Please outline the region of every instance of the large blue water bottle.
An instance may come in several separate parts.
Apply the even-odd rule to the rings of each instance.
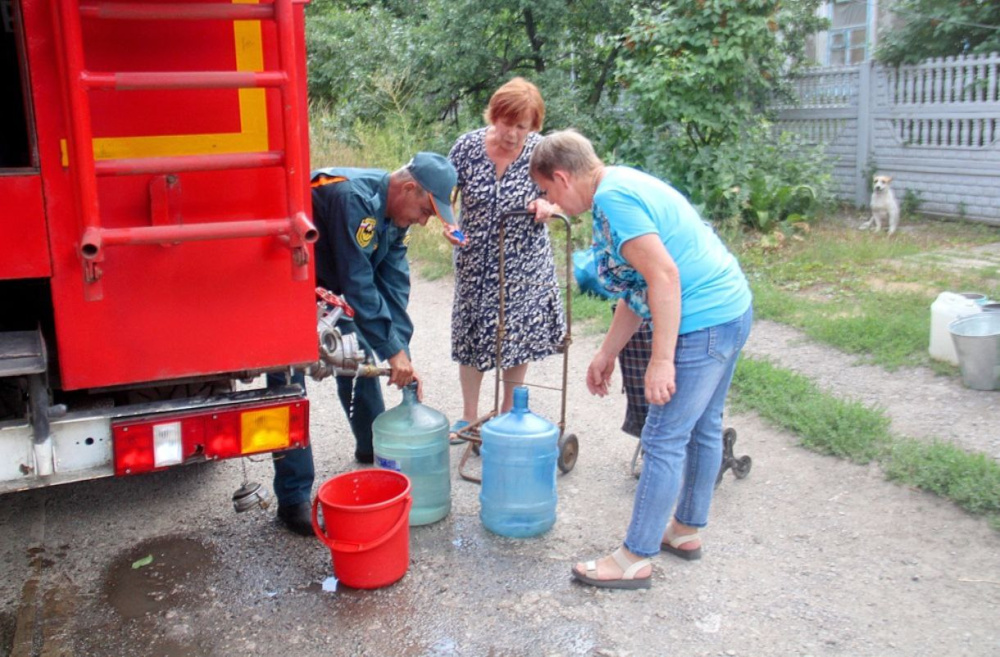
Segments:
[[[481,507],[480,516],[485,527],[494,533],[511,537],[527,537],[542,534],[555,524],[557,499],[556,480],[559,427],[528,410],[528,389],[522,386],[514,389],[512,410],[487,422],[481,429],[482,484],[480,496]]]
[[[401,472],[411,479],[413,502],[409,517],[409,526],[423,525],[435,522],[447,516],[451,508],[450,483],[449,422],[442,413],[419,402],[416,395],[417,383],[404,387],[402,404],[380,414],[373,422],[373,445],[376,466]]]

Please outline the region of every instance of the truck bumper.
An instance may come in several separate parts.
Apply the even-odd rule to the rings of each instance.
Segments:
[[[131,425],[153,425],[159,422],[179,423],[186,428],[180,462],[161,466],[152,461],[143,471],[161,470],[180,465],[271,451],[263,448],[240,452],[237,439],[237,450],[218,448],[217,418],[231,417],[243,410],[251,411],[261,408],[294,408],[305,427],[291,443],[276,449],[308,445],[308,401],[301,386],[291,385],[280,388],[247,390],[208,398],[173,400],[70,413],[50,421],[50,439],[45,446],[34,443],[32,426],[27,422],[0,422],[0,494],[116,475],[116,457],[119,474],[132,474],[134,469],[123,467],[121,446],[116,450],[114,434]],[[38,457],[52,459],[39,467]],[[47,464],[51,474],[41,475]],[[195,431],[186,431],[188,426],[198,427]]]

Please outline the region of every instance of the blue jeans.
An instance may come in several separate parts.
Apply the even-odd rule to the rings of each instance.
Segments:
[[[368,458],[373,455],[373,444],[372,425],[374,421],[385,409],[380,379],[376,377],[356,377],[338,376],[336,379],[339,399],[347,417],[355,439],[355,455],[357,459]],[[343,334],[357,333],[353,322],[342,322],[338,324]],[[373,353],[361,334],[357,331],[359,345],[370,358]]]
[[[315,475],[311,444],[307,447],[276,452],[272,456],[275,474],[273,482],[273,487],[279,507],[294,506],[303,503],[309,503],[311,499],[311,491]],[[266,384],[268,388],[284,386],[287,380],[286,375],[278,373],[266,375]],[[297,372],[292,379],[292,384],[299,384],[305,389],[305,373]]]
[[[337,376],[338,395],[342,406],[348,418],[355,440],[355,457],[359,459],[373,456],[373,440],[372,425],[374,421],[385,409],[379,378],[351,377]]]
[[[644,462],[635,497],[632,515],[624,546],[634,554],[645,557],[654,556],[660,551],[661,541],[672,511],[678,522],[693,527],[706,527],[716,479],[722,460],[722,422],[724,406],[739,354],[748,337],[752,321],[752,307],[739,318],[720,325],[679,336],[675,352],[676,392],[668,403],[660,405],[651,404],[641,436]]]

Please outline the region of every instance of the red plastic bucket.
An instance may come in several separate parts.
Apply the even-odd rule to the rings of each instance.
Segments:
[[[409,514],[412,503],[410,480],[402,473],[381,469],[364,469],[337,475],[323,484],[313,502],[312,519],[315,533],[331,550],[335,578],[346,586],[362,589],[374,589],[394,583],[405,575],[409,561]],[[326,532],[318,524],[317,511],[322,506]]]

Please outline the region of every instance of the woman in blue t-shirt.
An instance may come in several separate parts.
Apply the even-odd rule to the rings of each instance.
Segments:
[[[605,396],[618,354],[644,319],[651,319],[653,328],[652,356],[645,371],[645,395],[651,406],[641,435],[644,461],[625,544],[608,557],[574,565],[573,576],[586,584],[610,588],[649,588],[652,570],[649,558],[664,550],[689,560],[701,557],[701,540],[697,530],[706,526],[715,482],[722,459],[722,413],[738,355],[749,334],[752,319],[751,292],[737,261],[684,197],[663,181],[629,167],[605,166],[586,137],[570,129],[546,136],[535,148],[530,164],[531,175],[548,200],[572,215],[592,210],[593,236],[598,253],[598,275],[603,285],[624,302],[618,304],[612,324],[586,374],[590,393]]]

